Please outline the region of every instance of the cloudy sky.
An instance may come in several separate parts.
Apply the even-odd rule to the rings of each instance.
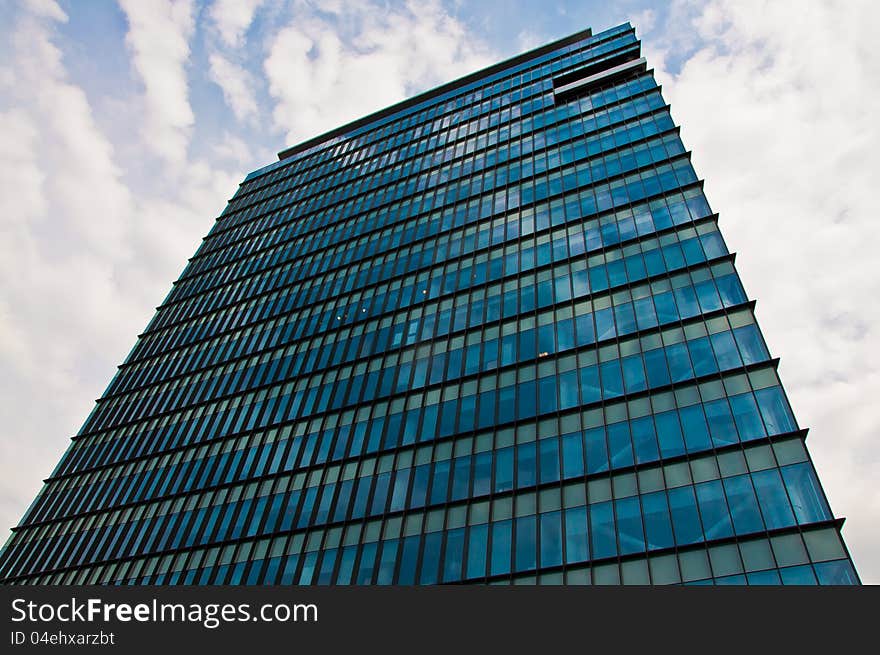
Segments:
[[[15,524],[51,470],[180,271],[246,173],[274,161],[280,149],[473,70],[592,25],[595,33],[628,20],[634,24],[701,176],[750,296],[758,299],[757,315],[801,425],[811,427],[808,444],[835,514],[847,517],[844,533],[864,582],[880,583],[880,411],[880,359],[877,355],[880,321],[880,232],[875,199],[880,171],[880,60],[872,48],[880,29],[880,4],[872,0],[608,2],[484,1],[431,2],[213,0],[96,0],[71,2],[0,0],[0,431],[0,530]]]

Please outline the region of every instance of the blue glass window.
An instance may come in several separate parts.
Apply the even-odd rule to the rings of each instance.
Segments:
[[[600,503],[590,505],[590,512],[591,540],[593,559],[615,556],[617,554],[616,535],[612,504],[611,500]]]
[[[706,539],[711,540],[733,536],[734,533],[721,482],[717,480],[713,480],[695,486],[701,516]]]
[[[569,509],[565,511],[566,555],[566,563],[573,563],[586,561],[590,558],[589,549],[589,542],[587,532],[587,508],[583,506]]]
[[[704,408],[714,444],[718,447],[738,442],[738,436],[733,418],[726,398],[722,398],[717,400],[705,403]]]
[[[589,313],[575,317],[575,330],[577,345],[582,346],[592,344],[596,340],[592,314]]]
[[[360,585],[371,584],[373,576],[375,560],[378,548],[378,542],[363,544],[358,570],[356,584]]]
[[[479,410],[477,427],[481,429],[494,425],[495,419],[495,399],[496,393],[493,389],[479,394]]]
[[[351,583],[357,554],[357,545],[343,547],[339,567],[336,579],[336,584],[346,585]]]
[[[490,569],[490,575],[500,575],[510,573],[512,546],[512,520],[498,521],[492,525],[492,549]]]
[[[636,461],[641,464],[659,459],[659,453],[656,435],[652,418],[648,415],[631,421],[632,440],[635,447]]]
[[[688,353],[687,347],[683,342],[666,347],[666,355],[669,366],[670,374],[672,382],[678,382],[693,378],[693,371]]]
[[[663,325],[679,320],[679,312],[672,292],[665,292],[655,295],[653,298],[656,309],[659,324]]]
[[[465,432],[473,430],[474,426],[476,410],[476,395],[468,395],[460,398],[460,402],[458,422],[458,426],[457,430],[460,432]]]
[[[768,434],[773,435],[794,431],[797,429],[795,422],[787,402],[780,387],[775,386],[756,391],[755,394]]]
[[[616,334],[614,323],[612,308],[607,308],[594,312],[596,324],[596,337],[598,341],[614,338]]]
[[[607,399],[622,396],[624,391],[619,360],[611,360],[600,365],[600,373],[602,384],[602,391],[603,397]]]
[[[467,561],[466,570],[466,578],[470,579],[483,577],[486,573],[486,565],[488,545],[488,524],[483,524],[470,527],[468,531]]]
[[[648,297],[633,301],[638,328],[641,330],[658,326],[658,316],[654,306],[654,302],[651,297]]]
[[[625,385],[627,393],[631,393],[647,389],[644,366],[640,355],[632,355],[621,360]]]
[[[490,493],[491,487],[492,463],[492,452],[488,451],[479,454],[474,457],[474,470],[473,491],[474,497],[485,495]]]
[[[645,539],[642,524],[642,516],[638,496],[633,496],[615,501],[615,507],[617,518],[618,539],[620,546],[620,554],[625,555],[645,551]]]
[[[444,533],[439,531],[425,535],[425,541],[423,550],[422,561],[420,576],[420,584],[436,584],[438,580],[441,549]]]
[[[300,585],[310,585],[314,576],[319,551],[313,551],[305,554],[302,568],[300,572],[298,583]],[[237,580],[234,579],[229,581],[229,584],[238,584]]]
[[[730,332],[724,331],[710,336],[711,343],[720,369],[727,370],[742,366],[742,362],[735,342],[733,336]]]
[[[556,322],[557,350],[561,352],[574,348],[576,344],[574,329],[574,323],[572,319],[566,319]]]
[[[708,280],[695,284],[694,288],[697,294],[699,300],[699,304],[703,312],[711,312],[722,308],[722,301],[717,291],[713,280]]]
[[[695,452],[711,448],[711,442],[707,423],[702,405],[693,405],[682,409],[678,411],[679,413],[684,431],[684,437],[688,452]]]
[[[669,384],[670,380],[665,354],[663,348],[656,348],[648,351],[644,353],[645,364],[647,372],[648,384],[650,388],[654,388]]]
[[[749,474],[745,474],[723,479],[723,483],[729,502],[734,529],[737,535],[741,535],[759,531],[764,529],[758,504]]]
[[[397,583],[403,585],[411,585],[415,583],[416,579],[416,569],[419,550],[421,539],[421,535],[414,535],[404,539],[403,546],[401,552],[401,560]]]
[[[633,465],[633,455],[632,444],[628,422],[623,421],[607,426],[607,432],[611,465],[612,468],[617,468]]]
[[[603,427],[598,427],[584,431],[584,440],[586,456],[587,473],[591,474],[608,470],[609,466],[607,445],[606,444],[605,431]]]
[[[579,373],[582,398],[584,404],[595,402],[601,399],[601,388],[599,380],[599,375],[598,366],[591,366],[579,369]]]
[[[698,377],[714,373],[718,371],[713,352],[708,337],[703,337],[692,340],[687,343],[694,369],[694,375]]]
[[[557,407],[557,379],[555,375],[549,375],[538,380],[539,414],[543,414],[556,411]]]
[[[522,419],[534,417],[536,413],[536,385],[534,380],[519,383],[517,389],[517,418]]]
[[[746,302],[747,298],[744,292],[736,274],[730,274],[714,279],[725,307],[727,307],[741,303]]]
[[[843,559],[814,564],[815,571],[821,585],[853,585],[858,584],[858,579],[852,565],[849,561]]]
[[[560,480],[559,443],[556,438],[548,438],[539,441],[540,471],[540,483],[554,482]]]
[[[805,524],[831,519],[832,515],[826,501],[812,466],[808,461],[783,467],[781,471],[798,523]]]
[[[761,420],[758,408],[751,393],[744,393],[729,397],[731,407],[736,425],[742,440],[745,441],[753,439],[757,439],[765,436],[764,426]]]
[[[768,360],[769,354],[758,330],[756,325],[750,324],[733,330],[733,334],[739,347],[743,362],[747,365]]]
[[[455,433],[456,419],[458,415],[458,399],[452,399],[441,404],[439,429],[437,435],[441,437],[451,435]]]
[[[423,507],[426,503],[430,474],[431,464],[426,464],[415,467],[414,471],[412,489],[411,494],[410,507],[414,508]]]
[[[693,287],[686,286],[674,290],[673,292],[678,309],[682,318],[690,318],[701,313],[700,307],[697,301],[697,296]]]
[[[769,469],[752,474],[756,492],[763,515],[768,529],[773,529],[791,526],[795,523],[791,508],[779,471],[775,469]]]
[[[747,574],[747,580],[749,585],[765,586],[766,585],[781,585],[781,579],[777,570],[772,569],[770,570],[753,572]]]
[[[457,528],[447,532],[443,571],[443,581],[446,582],[461,580],[465,534],[465,528]]]
[[[563,471],[563,477],[566,479],[582,476],[584,474],[583,443],[581,433],[575,432],[561,436],[562,449]]]
[[[391,477],[391,472],[387,472],[377,476],[374,490],[370,513],[374,515],[384,513],[390,485]]]
[[[517,465],[517,488],[521,488],[535,485],[537,480],[536,444],[534,442],[522,444],[516,447]]]
[[[812,568],[809,564],[805,565],[781,568],[779,572],[784,585],[816,585],[817,581]]]
[[[495,484],[494,491],[497,493],[509,490],[513,488],[514,469],[514,447],[509,447],[497,450],[495,454]]]
[[[623,335],[633,333],[637,329],[634,311],[631,303],[622,303],[614,307],[615,318],[617,325],[617,335]]]
[[[561,511],[543,513],[540,517],[540,562],[542,567],[562,565],[562,538]]]
[[[431,489],[430,504],[436,504],[446,502],[447,498],[448,485],[450,473],[450,460],[435,462]]]
[[[674,542],[666,492],[662,491],[642,495],[642,500],[648,549],[659,549],[673,546]]]
[[[685,452],[681,429],[677,412],[673,410],[665,412],[659,413],[655,415],[655,420],[661,455],[664,458],[672,457],[683,454]]]
[[[470,484],[471,460],[471,456],[464,456],[455,459],[453,469],[453,479],[451,497],[452,502],[468,497]]]
[[[683,545],[696,543],[702,540],[702,530],[693,489],[690,485],[669,490],[668,493],[674,532],[677,545]]]
[[[382,551],[379,564],[376,583],[380,585],[388,585],[392,584],[399,547],[399,539],[393,539],[382,542]]]

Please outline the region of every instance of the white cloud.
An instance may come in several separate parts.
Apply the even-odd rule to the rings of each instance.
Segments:
[[[811,428],[809,447],[835,513],[849,517],[844,532],[864,581],[880,582],[880,491],[876,484],[880,455],[876,401],[880,388],[880,364],[875,353],[880,329],[880,277],[876,274],[880,234],[876,221],[875,195],[880,137],[875,118],[880,114],[880,65],[871,46],[880,27],[880,7],[869,1],[799,3],[795,12],[788,3],[714,0],[704,5],[680,5],[669,18],[681,35],[688,32],[704,41],[673,76],[661,69],[674,52],[665,29],[646,44],[649,61],[655,66],[686,146],[693,149],[696,172],[706,178],[706,191],[731,249],[740,252],[736,263],[748,292],[758,299],[758,317],[772,352],[781,358],[780,374],[800,423]]]
[[[215,156],[220,159],[234,162],[241,165],[247,164],[253,159],[253,155],[250,146],[242,139],[227,131],[218,143],[214,147],[213,151]]]
[[[0,481],[0,512],[6,524],[13,525],[81,421],[101,387],[93,375],[96,368],[105,381],[117,359],[123,355],[135,324],[128,319],[144,312],[137,307],[147,300],[136,293],[121,293],[116,284],[117,273],[130,259],[129,237],[133,216],[133,203],[113,159],[113,149],[97,127],[84,92],[68,80],[60,52],[51,41],[54,22],[67,19],[58,8],[43,2],[34,14],[23,16],[12,33],[13,81],[1,89],[5,103],[12,106],[0,116],[0,153],[0,276],[4,280],[0,297],[0,390],[4,434],[0,444],[0,460],[5,464]],[[118,314],[118,323],[105,320],[111,312]]]
[[[437,2],[411,3],[395,8],[372,2],[343,3],[322,6],[322,13],[313,12],[308,6],[297,8],[290,24],[279,31],[272,42],[264,66],[270,93],[277,101],[273,114],[276,125],[287,132],[287,142],[291,144],[345,123],[413,94],[491,63],[485,47]]]
[[[54,0],[27,0],[26,5],[33,15],[41,17],[49,18],[66,23],[68,16]]]
[[[634,14],[630,21],[636,29],[638,35],[643,36],[653,30],[656,24],[657,17],[656,12],[652,9],[648,8]]]
[[[144,83],[147,108],[145,131],[145,142],[161,157],[171,164],[180,164],[185,160],[189,141],[189,131],[195,119],[188,99],[188,86],[185,67],[190,55],[189,40],[194,28],[193,7],[191,0],[153,0],[147,3],[140,0],[118,0],[129,21],[129,30],[126,36],[126,42],[131,52],[135,68]]]
[[[223,42],[230,48],[240,48],[244,43],[244,36],[252,22],[256,12],[264,2],[264,0],[215,0],[211,6],[209,14]]]
[[[210,72],[211,79],[221,88],[226,103],[232,110],[236,118],[242,121],[254,118],[259,114],[254,89],[255,83],[250,73],[244,68],[218,52],[214,52],[209,56]]]
[[[530,29],[523,29],[517,36],[517,51],[524,52],[531,50],[549,41],[549,40],[538,33]]]
[[[232,110],[237,120],[254,122],[259,113],[256,97],[256,89],[257,81],[254,75],[238,62],[246,59],[245,44],[245,35],[264,0],[216,0],[211,6],[208,13],[212,30],[210,32],[213,38],[209,39],[209,73],[211,80],[221,88],[226,103]]]
[[[0,77],[0,255],[0,417],[4,430],[0,445],[0,525],[15,525],[83,420],[164,294],[242,177],[243,143],[230,146],[240,160],[181,161],[172,186],[160,171],[156,180],[141,176],[129,186],[127,166],[136,163],[119,156],[119,152],[142,152],[156,133],[125,132],[100,124],[85,92],[69,77],[56,25],[67,18],[56,5],[42,3],[33,11],[22,9],[10,26],[9,66]],[[146,71],[154,68],[141,51],[140,64]],[[110,141],[108,133],[121,134],[125,141]],[[180,97],[167,98],[172,107]]]

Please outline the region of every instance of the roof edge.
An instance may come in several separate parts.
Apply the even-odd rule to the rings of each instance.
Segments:
[[[524,62],[580,40],[593,36],[591,27],[520,54],[469,74],[457,79],[416,95],[338,127],[278,152],[278,160],[283,160],[329,139],[339,136],[364,125],[424,101],[475,81],[485,76],[497,73],[507,68]]]

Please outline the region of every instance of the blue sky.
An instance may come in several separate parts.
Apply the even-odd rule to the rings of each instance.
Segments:
[[[274,161],[278,151],[347,121],[512,55],[590,26],[597,32],[628,20],[634,24],[693,158],[750,296],[758,299],[757,315],[801,425],[811,427],[808,445],[836,515],[848,516],[844,532],[863,580],[880,583],[880,490],[876,484],[880,454],[876,400],[880,387],[880,360],[877,356],[880,280],[876,259],[880,238],[874,197],[880,148],[880,61],[870,49],[880,29],[880,10],[870,0],[676,0],[672,2],[441,2],[213,0],[0,1],[0,371],[0,526],[15,524],[162,299],[245,173]]]

